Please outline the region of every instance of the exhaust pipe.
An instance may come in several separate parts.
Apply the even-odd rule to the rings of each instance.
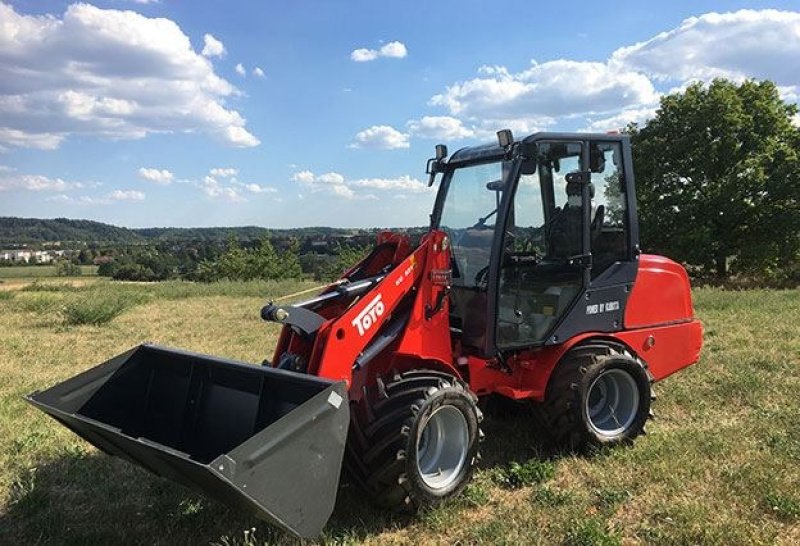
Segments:
[[[124,458],[152,472],[201,491],[236,508],[243,509],[302,538],[318,536],[334,509],[349,422],[349,407],[346,384],[311,376],[153,345],[141,345],[45,391],[32,393],[25,399],[108,454]]]

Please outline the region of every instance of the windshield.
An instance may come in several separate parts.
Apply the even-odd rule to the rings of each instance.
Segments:
[[[453,284],[461,286],[477,286],[483,284],[487,277],[495,228],[502,191],[503,176],[510,166],[510,162],[495,162],[467,166],[456,169],[451,177],[439,224],[441,229],[447,233],[450,238],[453,258]]]

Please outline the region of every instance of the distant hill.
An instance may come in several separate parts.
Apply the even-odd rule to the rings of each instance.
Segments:
[[[0,246],[6,246],[12,244],[25,244],[51,242],[109,242],[130,244],[145,241],[144,237],[132,230],[98,222],[86,220],[75,220],[63,218],[51,219],[18,218],[14,217],[0,217]]]
[[[225,241],[232,235],[240,240],[255,240],[267,234],[275,238],[294,237],[304,240],[308,239],[333,237],[337,238],[374,233],[377,229],[346,229],[323,227],[316,227],[285,229],[270,229],[256,226],[193,228],[175,228],[167,227],[134,229],[119,227],[95,221],[60,218],[56,219],[47,219],[0,217],[0,246],[21,245],[32,245],[57,242],[64,244],[80,243],[131,244],[152,242],[211,241]],[[404,231],[422,233],[422,227]]]

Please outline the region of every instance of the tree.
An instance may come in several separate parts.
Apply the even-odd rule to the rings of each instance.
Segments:
[[[63,277],[70,277],[81,276],[82,272],[80,266],[67,259],[63,259],[56,261],[55,268],[56,276]]]
[[[800,130],[792,125],[792,116],[797,113],[797,106],[782,102],[776,85],[770,82],[745,81],[742,85],[716,78],[710,85],[692,84],[683,92],[663,97],[655,117],[643,127],[631,126],[642,242],[646,249],[659,251],[717,274],[722,279],[730,274],[729,262],[737,271],[762,272],[796,263],[800,249]]]

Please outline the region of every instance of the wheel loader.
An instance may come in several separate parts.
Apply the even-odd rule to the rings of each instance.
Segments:
[[[416,511],[459,494],[466,486],[477,461],[482,415],[478,402],[491,396],[530,402],[550,440],[571,450],[628,443],[641,434],[650,415],[652,384],[699,360],[703,326],[694,316],[688,276],[684,268],[668,258],[641,253],[629,137],[616,134],[536,133],[518,141],[504,129],[495,143],[464,148],[450,155],[442,144],[427,165],[431,185],[440,180],[428,231],[416,244],[401,233],[381,232],[371,252],[315,297],[288,305],[269,302],[261,311],[262,319],[283,325],[273,356],[260,366],[153,345],[140,346],[27,399],[98,448],[237,507],[301,537],[318,536],[332,513],[342,469],[377,503],[390,509]]]

